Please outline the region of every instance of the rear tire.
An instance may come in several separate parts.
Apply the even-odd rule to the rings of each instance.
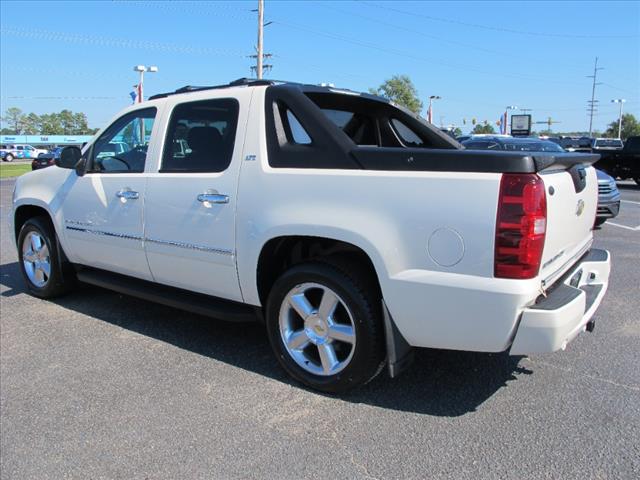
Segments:
[[[60,257],[58,246],[58,240],[54,230],[48,218],[42,216],[32,218],[26,221],[21,228],[17,241],[20,268],[30,293],[37,297],[46,299],[56,297],[67,293],[75,284],[75,274],[71,266]]]
[[[8,153],[7,153],[4,159],[7,162],[12,162],[14,158],[12,154]]]
[[[384,337],[380,296],[378,290],[371,287],[361,273],[340,263],[326,263],[315,262],[296,265],[289,269],[276,280],[269,294],[266,311],[266,321],[270,343],[281,365],[295,379],[309,387],[323,392],[340,393],[368,382],[378,374],[384,361]]]
[[[636,177],[635,179],[634,177],[634,181],[635,181],[637,185],[640,185],[640,177]]]

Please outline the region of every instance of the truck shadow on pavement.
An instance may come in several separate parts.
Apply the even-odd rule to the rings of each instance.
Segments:
[[[300,388],[305,389],[287,376],[278,364],[271,350],[264,326],[259,323],[228,323],[177,310],[87,285],[80,285],[75,292],[53,302],[59,306],[178,347]],[[475,411],[481,404],[520,375],[534,373],[518,364],[523,357],[512,357],[504,353],[494,354],[416,349],[414,363],[396,379],[390,379],[385,370],[372,383],[338,398],[345,402],[362,403],[383,408],[437,416],[454,417]],[[2,295],[5,308],[10,296],[27,295],[18,264],[14,263],[0,265],[0,283],[4,288]],[[309,394],[319,394],[309,390]]]

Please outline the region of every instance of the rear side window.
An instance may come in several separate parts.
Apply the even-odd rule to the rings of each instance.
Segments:
[[[180,104],[174,108],[167,132],[163,157],[161,172],[221,172],[227,169],[232,159],[237,127],[239,107],[237,100],[233,99],[217,99]]]
[[[308,145],[312,143],[312,141],[309,135],[299,121],[291,111],[292,110],[286,110],[287,118],[292,141],[297,144],[304,145]]]
[[[390,122],[394,130],[404,144],[408,147],[423,147],[424,143],[422,139],[409,127],[405,124],[396,118],[392,118]]]

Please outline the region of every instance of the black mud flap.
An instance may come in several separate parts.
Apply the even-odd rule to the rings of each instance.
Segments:
[[[384,323],[388,365],[388,371],[391,378],[395,378],[412,364],[414,356],[412,347],[407,342],[398,329],[393,320],[383,299],[382,302]]]

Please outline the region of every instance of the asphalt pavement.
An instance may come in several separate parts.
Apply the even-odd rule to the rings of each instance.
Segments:
[[[394,381],[383,375],[367,386],[343,397],[325,396],[300,387],[286,376],[272,355],[263,326],[256,324],[226,324],[88,286],[51,303],[26,295],[7,223],[14,180],[1,180],[0,185],[0,478],[5,479],[177,479],[330,478],[581,479],[631,479],[640,477],[640,188],[629,182],[620,182],[623,198],[621,215],[595,232],[595,245],[612,252],[613,271],[609,291],[599,309],[594,334],[582,333],[564,352],[528,357],[428,350],[419,350],[412,368]]]

